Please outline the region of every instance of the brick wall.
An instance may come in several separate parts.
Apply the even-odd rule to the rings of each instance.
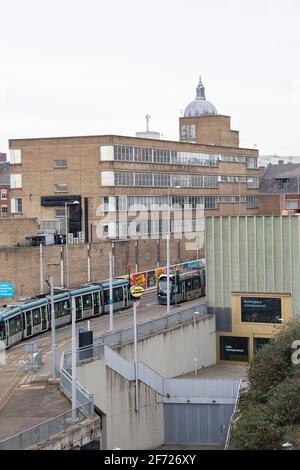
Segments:
[[[166,263],[166,240],[143,240],[139,239],[137,245],[135,240],[130,240],[123,242],[115,242],[113,249],[110,241],[97,242],[91,244],[73,245],[68,247],[69,285],[74,287],[88,282],[88,245],[90,250],[91,266],[91,281],[97,281],[109,278],[108,253],[112,249],[114,256],[115,276],[125,275],[128,270],[127,266],[130,261],[132,265],[131,271],[135,272],[136,263],[138,271],[148,270],[157,267],[158,263],[163,267]],[[16,298],[40,294],[40,247],[0,247],[0,282],[15,282]],[[60,269],[61,249],[65,260],[65,247],[57,245],[43,247],[43,263],[44,279],[49,279],[50,275],[54,275],[55,286],[60,286],[61,276]],[[170,247],[171,263],[193,260],[196,256],[196,251],[187,249],[186,240],[171,240]],[[10,301],[6,299],[0,299],[0,305]],[[64,279],[66,282],[66,261],[64,267]],[[47,292],[47,284],[44,282],[44,291]],[[203,250],[199,252],[199,256],[204,256]]]
[[[21,218],[19,219],[0,219],[0,246],[13,246],[19,243],[24,245],[25,241],[25,236],[30,235],[36,234],[38,230],[37,219],[33,218]]]

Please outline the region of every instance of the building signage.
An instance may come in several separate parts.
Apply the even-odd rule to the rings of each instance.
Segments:
[[[0,298],[14,298],[14,283],[10,282],[0,282]]]
[[[242,322],[275,323],[281,323],[281,298],[271,298],[249,297],[241,297],[241,316]]]
[[[220,336],[220,360],[239,361],[248,361],[249,342],[249,338],[245,337]]]

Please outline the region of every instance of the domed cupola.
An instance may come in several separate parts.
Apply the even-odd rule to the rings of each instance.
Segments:
[[[217,115],[217,111],[214,105],[206,99],[205,94],[205,89],[203,85],[200,76],[199,83],[196,89],[197,94],[195,100],[190,103],[186,108],[184,113],[184,117],[193,117],[213,115]]]

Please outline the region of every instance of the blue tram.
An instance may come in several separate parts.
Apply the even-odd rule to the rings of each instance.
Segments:
[[[50,296],[46,295],[0,309],[0,341],[4,341],[7,347],[17,343],[24,339],[29,338],[51,329],[51,300]],[[98,284],[92,284],[71,290],[61,292],[54,295],[54,300],[55,322],[56,327],[66,325],[71,323],[71,312],[72,298],[75,298],[76,312],[76,321],[104,314],[109,312],[109,280]],[[132,305],[132,299],[130,293],[128,280],[123,279],[113,279],[113,309],[118,310],[126,308]]]

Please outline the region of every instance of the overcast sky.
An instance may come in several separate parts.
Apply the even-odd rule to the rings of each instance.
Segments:
[[[199,74],[206,88],[206,96],[216,107],[219,113],[230,115],[232,119],[232,128],[240,131],[240,145],[246,147],[257,145],[261,154],[300,155],[300,0],[294,0],[66,0],[0,0],[0,150],[6,150],[8,138],[104,134],[109,133],[131,135],[145,128],[145,114],[151,114],[151,129],[161,132],[166,139],[178,140],[178,118],[182,109],[194,98]]]

